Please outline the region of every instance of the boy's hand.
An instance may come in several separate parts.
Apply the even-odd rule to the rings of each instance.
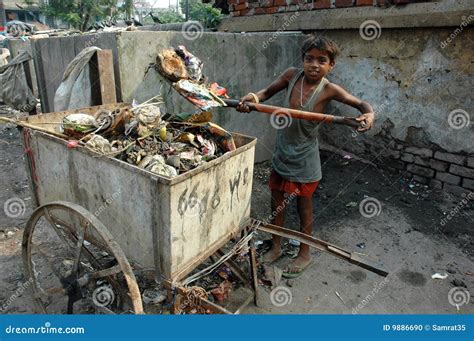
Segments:
[[[235,109],[241,112],[246,112],[248,113],[252,111],[249,107],[250,106],[245,105],[244,102],[251,102],[256,103],[255,98],[254,96],[249,93],[240,99],[239,105]]]
[[[372,128],[374,120],[375,114],[372,112],[368,112],[370,113],[365,113],[356,118],[357,122],[361,122],[361,127],[357,129],[357,131],[362,132],[368,131],[368,130]]]

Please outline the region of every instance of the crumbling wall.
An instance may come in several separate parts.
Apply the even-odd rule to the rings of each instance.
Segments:
[[[366,134],[351,133],[347,127],[321,127],[321,138],[327,143],[369,158],[374,162],[394,167],[412,175],[419,182],[458,193],[474,190],[474,155],[472,90],[473,86],[472,69],[474,41],[473,28],[466,28],[449,43],[447,39],[454,33],[454,28],[433,28],[429,29],[381,29],[379,37],[371,40],[362,39],[358,31],[329,31],[324,33],[336,41],[342,49],[342,54],[329,78],[355,95],[371,103],[376,111],[376,124],[373,130]],[[332,104],[327,111],[339,115],[358,115],[357,111],[340,104]]]

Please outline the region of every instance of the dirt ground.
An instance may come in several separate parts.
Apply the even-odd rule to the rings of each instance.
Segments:
[[[392,172],[329,152],[322,152],[324,178],[314,197],[314,236],[354,252],[389,272],[388,276],[384,278],[328,254],[313,251],[314,263],[296,280],[282,280],[274,290],[262,287],[260,307],[251,305],[243,312],[254,314],[279,313],[421,313],[474,313],[473,298],[466,303],[466,292],[474,293],[474,271],[474,201],[463,203],[461,199],[436,191],[432,191],[405,178],[403,173]],[[18,217],[8,217],[2,209],[0,215],[0,300],[2,313],[33,313],[33,303],[23,276],[21,253],[21,241],[24,225],[32,211],[31,198],[23,158],[23,152],[17,129],[0,125],[0,201],[2,208],[9,199],[20,198],[26,205],[19,208]],[[252,202],[252,217],[264,219],[270,215],[270,195],[267,185],[270,170],[269,163],[262,163],[255,166]],[[294,201],[287,212],[286,227],[298,228],[298,219]],[[286,245],[287,255],[277,262],[277,267],[284,268],[298,248]],[[361,210],[367,200],[375,204],[375,212]],[[461,301],[453,301],[453,290],[461,290]],[[431,279],[434,273],[447,273],[447,279]],[[258,240],[269,239],[268,235],[261,233]],[[445,219],[451,212],[456,212],[450,220]]]

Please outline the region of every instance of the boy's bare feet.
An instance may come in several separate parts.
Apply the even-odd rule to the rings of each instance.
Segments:
[[[267,263],[269,264],[274,262],[282,256],[282,254],[281,247],[276,247],[272,246],[272,247],[263,257],[263,263]]]

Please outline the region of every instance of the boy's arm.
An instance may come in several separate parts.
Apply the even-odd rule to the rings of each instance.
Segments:
[[[241,98],[239,106],[236,109],[243,112],[251,112],[250,108],[242,102],[262,102],[269,99],[277,93],[284,89],[288,87],[290,81],[294,75],[297,69],[295,68],[289,68],[279,76],[276,80],[271,83],[268,87],[261,90],[256,93],[250,93]]]
[[[357,119],[357,121],[362,122],[362,127],[357,130],[363,132],[368,130],[372,128],[375,116],[372,106],[367,102],[363,101],[349,93],[341,87],[333,83],[329,84],[330,88],[330,98],[340,102],[351,106],[359,110],[361,114]]]

